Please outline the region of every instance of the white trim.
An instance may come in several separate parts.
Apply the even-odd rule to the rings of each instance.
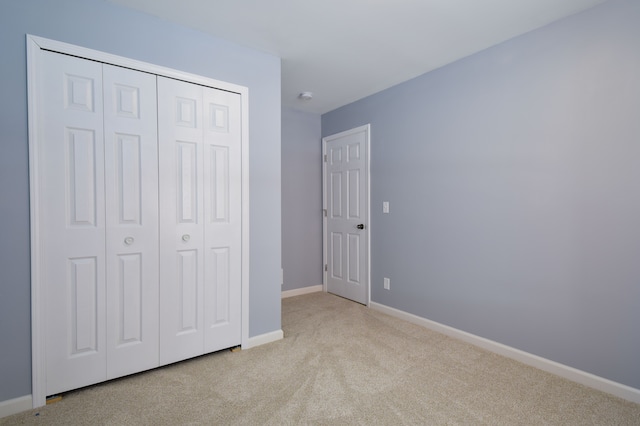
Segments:
[[[6,417],[15,414],[32,409],[32,404],[33,404],[31,395],[26,395],[24,396],[0,402],[0,418]]]
[[[250,181],[249,142],[249,96],[248,89],[245,88],[241,95],[241,159],[242,176],[241,179],[242,204],[241,221],[242,245],[241,260],[242,264],[241,281],[241,288],[242,296],[241,306],[242,312],[241,329],[241,345],[244,345],[249,339],[249,324],[250,316],[249,311],[250,301],[249,297],[250,285],[250,223],[250,206],[249,185]]]
[[[509,346],[427,319],[384,305],[371,301],[370,308],[389,315],[424,327],[446,335],[466,342],[514,360],[600,391],[605,392],[635,403],[640,403],[640,390],[595,375]]]
[[[284,338],[284,333],[282,329],[278,330],[256,336],[249,338],[246,343],[242,345],[242,349],[250,349],[262,345],[280,340]]]
[[[44,291],[41,287],[40,270],[42,259],[39,226],[39,161],[36,148],[40,140],[37,115],[39,81],[37,71],[40,66],[40,55],[43,50],[66,54],[158,75],[240,94],[242,127],[241,143],[242,171],[242,271],[241,276],[242,306],[241,343],[243,347],[249,343],[249,272],[250,268],[249,203],[249,91],[246,87],[106,53],[78,46],[27,34],[28,123],[29,127],[30,216],[31,232],[31,296],[32,344],[32,403],[35,408],[46,404],[45,338],[44,334],[43,299]]]
[[[46,405],[45,360],[45,326],[43,313],[44,307],[42,296],[40,267],[42,261],[39,226],[40,222],[39,215],[40,184],[39,169],[38,146],[40,139],[38,128],[39,119],[38,114],[38,85],[37,70],[40,66],[40,56],[41,48],[38,44],[36,39],[27,35],[28,111],[29,151],[30,197],[31,257],[31,311],[32,349],[31,353],[32,361],[32,403],[34,408]]]
[[[327,267],[328,263],[327,246],[327,240],[326,236],[327,228],[327,219],[328,215],[326,191],[326,173],[327,161],[324,160],[327,158],[326,143],[325,138],[322,138],[322,149],[320,162],[322,162],[322,211],[323,209],[322,218],[322,234],[323,254],[322,267],[323,285],[323,293],[328,291],[327,277],[328,275]]]
[[[319,285],[311,286],[294,289],[290,290],[282,291],[281,296],[282,299],[291,297],[323,291],[323,285],[321,284]]]
[[[366,263],[367,279],[366,288],[367,290],[366,303],[368,307],[371,302],[371,237],[372,233],[371,218],[371,199],[370,195],[371,189],[370,180],[371,182],[370,164],[371,150],[370,146],[371,136],[371,125],[368,124],[331,135],[322,138],[322,206],[323,211],[327,211],[326,189],[326,173],[327,161],[324,160],[327,153],[326,147],[327,141],[362,132],[366,133],[365,142],[365,166],[367,177],[365,184],[365,204],[367,208],[366,223],[366,227],[367,231],[366,236],[367,240],[366,255]],[[324,265],[328,265],[326,231],[327,233],[327,216],[323,215],[323,291],[327,293],[327,277],[328,271],[324,270]]]

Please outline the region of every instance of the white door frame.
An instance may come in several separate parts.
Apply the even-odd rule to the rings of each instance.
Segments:
[[[46,398],[45,317],[42,312],[46,304],[44,287],[42,287],[41,270],[43,254],[40,250],[40,207],[38,202],[40,194],[40,181],[38,152],[37,148],[42,139],[39,128],[38,113],[40,83],[38,79],[38,73],[41,68],[41,55],[43,50],[51,51],[132,69],[241,94],[242,135],[241,140],[242,164],[242,268],[241,291],[242,328],[241,347],[249,347],[249,132],[248,119],[249,115],[248,88],[241,86],[131,59],[40,37],[27,34],[27,61],[30,185],[31,274],[32,370],[32,401],[34,409],[46,404]]]
[[[363,132],[365,133],[365,167],[366,171],[365,190],[365,203],[367,211],[366,218],[367,238],[365,258],[367,277],[366,287],[367,295],[366,299],[367,301],[366,305],[370,307],[371,299],[371,264],[370,260],[371,256],[371,222],[370,218],[371,214],[370,191],[370,143],[371,133],[370,124],[361,126],[322,138],[322,166],[323,222],[323,291],[327,293],[328,257],[327,220],[327,191],[326,184],[327,162],[327,140],[344,137],[353,134]]]

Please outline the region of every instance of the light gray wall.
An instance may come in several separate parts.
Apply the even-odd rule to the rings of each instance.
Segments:
[[[372,245],[372,300],[640,389],[640,19],[640,3],[636,0],[613,0],[598,7],[520,37],[324,115],[321,122],[324,136],[371,122]],[[382,201],[390,201],[390,214],[382,215]],[[391,290],[382,289],[383,277],[391,278]]]
[[[99,0],[13,0],[0,2],[0,51],[3,57],[0,72],[0,128],[2,132],[2,151],[0,155],[0,262],[0,391],[0,401],[31,394],[29,197],[27,119],[26,51],[25,37],[27,33],[66,42],[249,87],[250,141],[250,256],[250,337],[280,329],[281,206],[280,201],[280,60],[276,57],[260,53]]]
[[[318,285],[322,284],[322,209],[321,118],[319,114],[306,113],[289,108],[282,108],[282,258],[284,273],[283,291]]]

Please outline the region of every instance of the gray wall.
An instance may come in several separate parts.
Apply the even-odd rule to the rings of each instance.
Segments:
[[[372,300],[640,389],[640,59],[640,2],[636,0],[613,0],[598,7],[527,34],[322,116],[323,136],[368,123],[372,125],[371,173],[372,195]],[[391,213],[382,215],[382,202],[389,200]],[[382,289],[383,277],[391,278],[391,290]]]
[[[298,111],[290,108],[282,108],[282,258],[284,273],[283,291],[318,285],[322,284],[322,203],[321,124],[321,115]]]
[[[250,111],[250,227],[251,232],[250,335],[254,336],[280,329],[281,206],[280,201],[280,59],[260,53],[99,0],[13,0],[0,2],[0,51],[3,57],[0,69],[0,128],[2,132],[2,152],[0,156],[0,264],[0,393],[0,401],[31,394],[29,197],[28,164],[26,59],[25,33],[42,36],[249,87]]]

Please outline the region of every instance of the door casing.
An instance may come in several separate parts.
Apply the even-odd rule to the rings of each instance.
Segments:
[[[370,190],[370,150],[371,128],[370,124],[361,126],[322,138],[322,166],[323,206],[323,291],[327,293],[328,262],[328,238],[327,234],[328,230],[327,191],[326,183],[327,171],[327,141],[333,139],[339,138],[362,132],[365,133],[365,163],[366,175],[365,184],[366,226],[367,234],[365,253],[366,285],[366,305],[369,306],[371,301],[371,268],[370,264],[371,252],[371,232],[372,228],[370,219],[371,213]]]
[[[39,162],[37,146],[40,142],[38,113],[39,95],[38,73],[41,68],[41,52],[45,50],[123,67],[237,93],[241,95],[242,134],[241,138],[242,166],[242,265],[241,292],[242,328],[241,343],[242,347],[249,347],[249,191],[249,132],[248,119],[249,115],[248,88],[233,84],[103,52],[27,34],[27,71],[28,95],[29,151],[31,257],[31,301],[32,345],[32,402],[33,408],[44,406],[46,402],[45,314],[44,309],[46,302],[42,286],[41,269],[43,254],[40,250],[40,208],[39,204],[40,188]]]

